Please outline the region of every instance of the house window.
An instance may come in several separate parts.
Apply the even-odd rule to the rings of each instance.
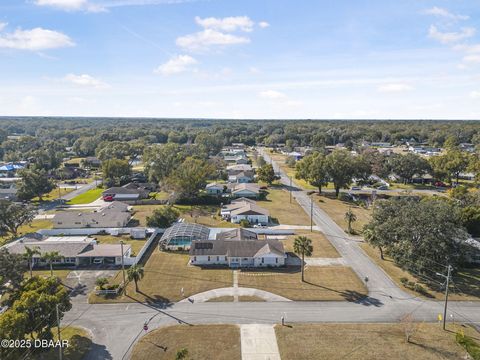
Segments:
[[[262,264],[264,263],[264,259],[263,256],[261,260]]]
[[[194,262],[198,261],[197,260],[196,256],[194,256]]]
[[[217,261],[219,261],[219,256],[217,256]]]
[[[276,262],[277,264],[278,262],[278,258],[275,258]]]
[[[208,260],[206,261],[210,261],[210,259],[211,261],[210,256],[208,256]]]
[[[227,261],[227,256],[225,256],[225,261]]]

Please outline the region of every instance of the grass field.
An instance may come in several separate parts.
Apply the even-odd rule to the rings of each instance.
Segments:
[[[107,299],[92,294],[90,297],[90,302],[133,302],[137,301],[146,302],[175,302],[192,295],[216,288],[229,287],[233,285],[233,274],[232,270],[226,269],[203,269],[199,267],[188,265],[189,256],[183,254],[164,252],[154,249],[144,267],[144,277],[139,283],[139,292],[135,294],[135,288],[133,283],[129,283],[127,287],[127,295],[123,295],[113,299]],[[110,283],[121,283],[121,271]],[[184,288],[184,296],[182,296],[181,289]]]
[[[175,359],[177,352],[182,349],[187,349],[188,353],[186,359],[205,360],[215,359],[218,360],[241,360],[240,330],[238,326],[232,325],[197,325],[193,326],[183,325],[177,325],[158,329],[151,332],[141,338],[132,350],[131,360],[152,360]]]
[[[352,211],[357,217],[357,221],[351,224],[353,229],[356,233],[361,233],[363,226],[369,222],[371,210],[334,198],[334,194],[318,196],[318,194],[314,194],[313,197],[316,204],[330,216],[342,229],[346,230],[348,229],[348,225],[344,217],[349,208],[351,207]]]
[[[239,227],[239,224],[234,224],[228,221],[223,220],[219,214],[220,206],[216,206],[204,205],[200,206],[178,205],[173,206],[181,213],[180,217],[185,219],[185,222],[202,224],[203,225],[213,227],[223,227],[230,228]]]
[[[255,288],[267,291],[287,298],[293,300],[341,300],[354,301],[363,297],[367,294],[367,290],[364,285],[358,278],[351,268],[337,266],[333,267],[324,266],[320,267],[306,267],[305,272],[305,282],[301,281],[300,267],[289,267],[285,269],[271,269],[260,271],[251,271],[240,272],[239,277],[239,286]]]
[[[55,200],[73,191],[75,189],[71,188],[67,188],[61,187],[59,188],[57,187],[48,193],[42,196],[42,201],[50,201]],[[40,198],[36,197],[32,199],[32,202],[38,202]]]
[[[63,358],[70,360],[80,360],[84,358],[85,354],[89,351],[92,346],[92,342],[89,333],[84,329],[73,327],[67,327],[61,329],[61,336],[62,340],[69,340],[69,346],[63,349]],[[46,352],[39,354],[35,354],[35,359],[42,360],[57,360],[59,355],[58,348],[53,348]],[[57,328],[51,328],[54,335],[54,340],[58,340],[57,332]]]
[[[68,275],[71,271],[70,269],[55,269],[54,267],[53,271],[53,275],[57,277],[61,280],[62,283],[64,283]],[[33,276],[48,277],[50,277],[50,270],[49,268],[46,268],[42,269],[34,269],[33,272]],[[29,270],[24,273],[24,278],[29,278],[30,276]]]
[[[466,352],[455,341],[455,334],[451,331],[443,331],[439,324],[420,323],[416,332],[411,339],[411,343],[406,342],[403,328],[401,324],[294,324],[288,327],[279,325],[275,327],[279,349],[282,360],[339,359],[351,359],[355,360],[372,359],[407,359],[411,360],[466,359]]]
[[[100,198],[104,189],[100,188],[95,188],[90,190],[89,190],[84,193],[79,195],[75,197],[71,200],[67,202],[67,204],[72,205],[88,204]]]
[[[341,256],[339,254],[333,246],[326,238],[323,234],[317,231],[312,232],[300,230],[302,231],[295,230],[296,234],[288,236],[286,240],[280,240],[284,244],[285,252],[293,252],[293,247],[294,239],[299,236],[305,236],[311,239],[312,241],[313,250],[312,257],[336,258]]]
[[[297,225],[309,225],[310,221],[309,217],[292,196],[292,201],[290,204],[290,194],[286,187],[279,185],[273,185],[268,188],[268,192],[266,200],[258,201],[258,205],[270,211],[270,216],[277,219],[280,224]]]
[[[139,224],[138,226],[146,226],[146,218],[152,215],[152,214],[154,210],[162,207],[162,205],[139,205],[137,206],[133,206],[133,213],[134,211],[133,219],[138,220]]]
[[[95,235],[91,236],[94,237],[99,243],[100,244],[119,244],[121,239],[125,243],[123,244],[127,244],[131,246],[134,254],[138,254],[139,252],[145,244],[146,243],[146,239],[135,239],[129,238],[131,237],[127,235],[123,236],[101,235]]]
[[[438,300],[444,300],[444,295],[443,291],[433,290],[429,288],[426,284],[408,272],[403,270],[396,265],[388,256],[384,256],[386,260],[382,260],[378,249],[374,248],[366,243],[361,244],[362,248],[372,260],[386,272],[398,286],[407,292],[414,294],[421,297],[419,293],[409,289],[403,286],[400,281],[400,278],[404,277],[413,282],[418,283],[427,289],[431,296]],[[480,300],[480,268],[473,268],[471,269],[464,269],[453,275],[453,282],[455,283],[456,287],[451,288],[449,299],[454,300]],[[465,294],[459,293],[459,289]]]

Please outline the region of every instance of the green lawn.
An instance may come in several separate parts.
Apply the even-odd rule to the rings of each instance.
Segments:
[[[75,197],[66,204],[73,205],[88,204],[100,198],[104,189],[100,188],[96,188],[88,191]]]
[[[290,194],[288,190],[285,186],[277,185],[271,185],[268,189],[266,200],[258,201],[257,205],[258,205],[270,211],[270,217],[277,219],[280,224],[297,225],[310,225],[310,218],[292,196],[292,200],[290,204]]]
[[[131,239],[129,235],[123,236],[101,235],[92,235],[98,242],[100,244],[119,244],[121,239],[126,244],[130,245],[134,254],[138,254],[145,244],[147,239]]]
[[[35,232],[41,229],[50,229],[54,226],[50,220],[33,220],[30,224],[24,225],[23,225],[19,228],[18,235],[21,236],[28,233]],[[9,240],[9,237],[1,237],[0,235],[0,245],[1,245],[8,240]]]

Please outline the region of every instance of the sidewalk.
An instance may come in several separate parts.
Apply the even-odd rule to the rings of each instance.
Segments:
[[[241,348],[242,360],[281,360],[280,356],[275,332],[274,325],[254,324],[240,325],[241,339]]]

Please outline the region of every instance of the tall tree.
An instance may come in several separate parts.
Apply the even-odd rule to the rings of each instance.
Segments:
[[[43,195],[49,192],[55,188],[55,185],[51,179],[50,180],[46,171],[42,169],[25,169],[20,172],[21,181],[18,188],[17,196],[21,199],[26,200],[30,200],[35,197],[39,197],[39,201],[43,201]]]
[[[0,200],[0,233],[6,234],[10,234],[14,238],[18,236],[18,231],[19,227],[23,225],[28,224],[32,221],[35,215],[35,211],[31,206],[23,205],[16,204],[12,202],[4,200]]]
[[[143,157],[145,165],[145,172],[149,178],[150,181],[160,183],[170,176],[180,163],[182,163],[185,158],[182,148],[180,145],[173,143],[169,143],[164,145],[155,145],[145,149]]]
[[[392,171],[401,178],[402,178],[404,183],[410,183],[415,175],[420,176],[427,174],[430,168],[428,161],[418,155],[412,153],[408,153],[404,155],[397,155],[393,157],[392,162]]]
[[[303,283],[304,281],[304,267],[305,263],[304,260],[305,256],[311,256],[313,252],[312,240],[305,236],[300,236],[295,238],[293,249],[294,247],[294,252],[301,255],[302,256],[301,269],[301,279]]]
[[[341,148],[340,150],[336,150],[326,157],[326,166],[329,176],[334,184],[336,196],[338,197],[340,192],[340,188],[347,188],[352,182],[353,177],[355,173],[355,162],[350,152]]]
[[[114,159],[116,158],[107,160],[102,163],[102,170],[104,179],[107,184],[118,185],[122,184],[122,179],[127,178],[131,173],[131,167],[127,160]]]
[[[184,162],[177,167],[169,177],[167,181],[168,185],[175,191],[178,198],[196,197],[199,191],[205,187],[209,174],[213,171],[211,166],[205,161],[191,157],[188,157]]]
[[[311,154],[306,156],[296,164],[296,170],[295,177],[298,179],[302,179],[308,182],[309,184],[318,188],[320,195],[322,191],[322,187],[328,185],[329,179],[326,158],[321,152],[315,152]]]
[[[270,185],[277,179],[277,175],[276,177],[272,164],[266,164],[257,170],[258,180],[263,181],[269,184]]]
[[[469,159],[467,154],[459,150],[451,149],[444,154],[439,156],[432,157],[430,161],[435,174],[438,175],[444,175],[447,180],[452,184],[452,178],[456,178],[457,184],[459,179],[460,173],[466,171],[469,164]]]
[[[61,259],[61,257],[58,251],[50,251],[52,252],[47,252],[42,255],[42,259],[48,263],[49,264],[51,276],[53,276],[53,262],[57,260]]]
[[[176,209],[171,206],[166,206],[161,208],[154,210],[151,216],[147,216],[146,221],[147,219],[147,226],[151,227],[168,228],[178,219],[179,213]]]
[[[32,273],[33,265],[33,260],[35,255],[41,255],[40,251],[39,251],[38,247],[35,247],[31,248],[27,246],[25,246],[25,251],[23,255],[26,260],[28,261],[29,266],[30,278],[34,277],[33,276],[33,271]]]
[[[135,285],[135,289],[137,293],[138,291],[138,282],[143,278],[144,274],[144,270],[142,266],[137,264],[132,266],[127,270],[128,281],[134,281]]]
[[[21,255],[17,254],[12,254],[8,252],[8,249],[4,248],[0,248],[0,294],[6,291],[13,291],[17,290],[20,286],[24,278],[25,263]]]
[[[347,222],[348,226],[348,231],[351,235],[353,231],[352,228],[352,223],[354,223],[357,219],[356,215],[353,212],[350,206],[348,210],[348,211],[345,213],[344,218]]]

